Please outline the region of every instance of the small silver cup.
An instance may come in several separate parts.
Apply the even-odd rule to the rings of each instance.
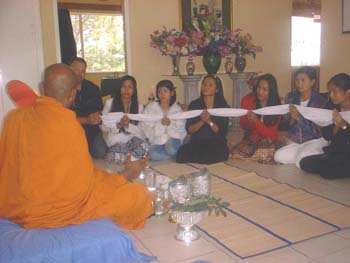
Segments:
[[[161,215],[165,213],[164,203],[165,199],[165,195],[163,190],[159,189],[155,191],[155,197],[153,202],[154,206],[154,211],[155,215]]]
[[[206,195],[206,196],[210,195],[211,189],[211,180],[210,175],[207,169],[205,168],[204,168],[199,171],[191,174],[190,178],[191,182],[191,188],[192,194],[193,196]]]
[[[145,168],[143,172],[144,176],[144,180],[145,184],[149,191],[155,191],[156,189],[156,174],[152,169],[148,168]]]
[[[176,179],[170,182],[169,183],[169,192],[172,199],[175,203],[179,203],[181,204],[186,202],[186,201],[190,199],[191,195],[191,188],[190,184],[187,179],[183,176],[181,176]]]

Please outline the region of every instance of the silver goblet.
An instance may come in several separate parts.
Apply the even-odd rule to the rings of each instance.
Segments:
[[[172,211],[171,214],[172,219],[177,223],[177,227],[175,237],[178,240],[183,241],[187,243],[189,243],[199,238],[199,234],[194,227],[194,225],[199,223],[203,218],[206,212],[207,211],[195,212],[190,212]]]

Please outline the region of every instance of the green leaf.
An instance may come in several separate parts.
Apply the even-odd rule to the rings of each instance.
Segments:
[[[212,207],[208,207],[208,212],[209,210],[208,215],[210,216],[212,212],[213,208]]]
[[[223,202],[219,204],[221,205],[219,206],[226,207],[227,207],[231,204],[227,202]]]

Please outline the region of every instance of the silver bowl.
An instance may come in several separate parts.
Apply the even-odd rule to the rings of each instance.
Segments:
[[[207,169],[203,167],[200,171],[192,173],[190,177],[191,187],[192,196],[198,196],[203,195],[207,196],[210,195],[211,189],[211,178],[209,173]]]
[[[191,187],[190,182],[183,176],[181,176],[176,179],[169,182],[168,187],[169,193],[172,200],[175,203],[183,204],[191,198]]]
[[[178,240],[183,241],[187,243],[189,243],[199,238],[199,234],[194,227],[194,225],[198,224],[203,218],[207,211],[195,212],[188,212],[172,211],[171,214],[171,218],[177,223],[177,227],[175,237]]]

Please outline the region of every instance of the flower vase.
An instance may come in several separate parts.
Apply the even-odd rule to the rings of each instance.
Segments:
[[[180,56],[178,55],[174,56],[171,56],[173,69],[172,75],[175,76],[179,75],[179,70]]]
[[[215,53],[207,53],[203,55],[203,65],[208,74],[216,74],[221,64],[221,57],[219,54]]]
[[[227,55],[226,60],[224,67],[225,65],[225,70],[227,74],[231,74],[233,69],[233,65],[232,58],[231,56],[228,56]]]
[[[188,61],[186,65],[186,70],[188,75],[190,76],[194,75],[195,69],[195,65],[193,61],[193,58],[190,57],[188,60]]]
[[[240,53],[237,53],[235,59],[235,64],[234,64],[237,71],[238,72],[243,72],[246,66],[246,60],[244,55]]]

